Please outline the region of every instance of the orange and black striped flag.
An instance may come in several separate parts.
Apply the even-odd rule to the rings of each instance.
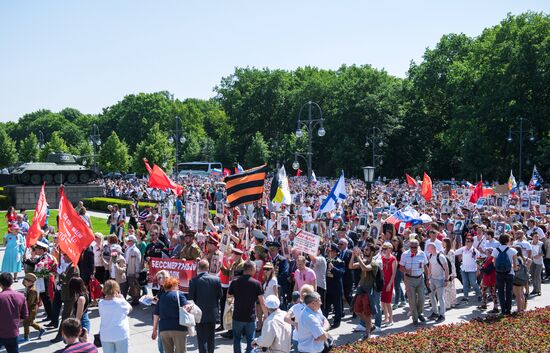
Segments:
[[[225,177],[224,182],[226,183],[227,201],[230,207],[234,207],[241,204],[250,203],[256,201],[261,200],[264,192],[264,183],[268,170],[267,165],[264,165],[243,171],[243,172]]]

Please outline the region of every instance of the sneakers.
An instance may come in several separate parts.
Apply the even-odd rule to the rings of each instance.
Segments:
[[[19,337],[18,339],[18,343],[22,343],[30,341],[29,340],[29,338],[27,337]]]
[[[396,310],[398,308],[398,304],[393,304],[392,306],[392,310]]]
[[[421,322],[426,322],[426,319],[422,316],[424,315],[419,315],[418,318]]]
[[[439,315],[437,319],[434,321],[437,323],[443,322],[445,319],[445,317],[441,315]]]
[[[44,328],[41,328],[39,331],[38,339],[42,339],[41,338],[46,331]]]
[[[433,320],[437,319],[440,315],[436,313],[432,313],[428,318],[428,320]]]
[[[352,330],[355,332],[367,332],[366,327],[362,326],[361,324],[357,324],[357,326]]]
[[[380,327],[376,326],[375,327],[373,331],[372,329],[372,333],[377,334],[377,333],[381,333],[382,331]]]

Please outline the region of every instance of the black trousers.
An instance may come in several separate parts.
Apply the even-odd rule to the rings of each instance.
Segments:
[[[220,322],[223,327],[223,315],[224,313],[227,296],[228,291],[228,287],[226,288],[222,287],[222,295],[220,299],[220,305],[219,305],[221,310],[220,317]]]
[[[55,293],[52,305],[51,315],[50,320],[51,318],[52,323],[57,324],[55,325],[59,324],[59,316],[61,312],[62,304],[61,298],[61,294],[59,290],[55,290],[54,294]]]
[[[339,325],[343,314],[342,301],[342,293],[336,290],[331,290],[329,286],[326,292],[325,317],[328,318],[328,313],[332,305],[334,308],[334,314],[333,325]]]
[[[215,323],[198,323],[196,325],[197,341],[199,353],[213,353],[215,348]]]
[[[326,291],[326,290],[320,287],[317,287],[317,291],[319,294],[321,298],[322,303],[321,305],[321,309],[323,313],[325,313]]]
[[[343,280],[343,289],[344,295],[343,297],[351,308],[353,296],[353,276],[345,276]]]
[[[47,291],[39,294],[41,300],[45,310],[47,317],[47,319],[51,321],[53,320],[52,309],[52,302]]]

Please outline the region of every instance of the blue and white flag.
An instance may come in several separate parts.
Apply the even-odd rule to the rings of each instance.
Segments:
[[[324,213],[329,212],[336,208],[338,201],[344,201],[347,197],[345,184],[344,174],[342,170],[341,176],[333,187],[331,191],[324,201],[319,210],[320,214]]]
[[[236,166],[237,170],[237,174],[238,173],[244,172],[244,168],[239,164],[241,163],[237,163],[237,168]]]
[[[532,177],[529,184],[529,189],[531,190],[541,186],[541,185],[544,181],[541,176],[539,172],[537,171],[536,166],[534,166],[532,174]]]

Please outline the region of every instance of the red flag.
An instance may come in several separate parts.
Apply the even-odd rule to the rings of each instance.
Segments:
[[[37,203],[34,215],[32,224],[29,229],[26,238],[26,246],[29,247],[33,246],[35,244],[42,233],[41,228],[45,223],[47,215],[47,205],[45,194],[45,183],[43,183]]]
[[[481,179],[476,185],[476,186],[469,200],[472,203],[476,203],[478,199],[483,197],[483,187]]]
[[[92,243],[94,239],[94,234],[86,222],[81,218],[73,207],[70,201],[66,198],[63,185],[60,188],[60,199],[58,217],[59,217],[58,230],[58,242],[61,249],[71,260],[74,265],[77,266],[82,251]]]
[[[296,176],[301,176],[302,172],[301,168],[300,170],[299,168],[296,173]]]
[[[407,184],[410,186],[417,187],[418,185],[416,180],[409,175],[407,173],[406,176]]]
[[[223,171],[223,176],[227,176],[231,175],[231,172],[228,168],[224,168]]]
[[[424,175],[421,190],[421,196],[428,202],[431,200],[432,196],[432,183],[431,179],[426,172]]]
[[[155,164],[154,164],[153,168],[150,167],[146,158],[143,159],[146,168],[149,173],[149,186],[153,188],[168,189],[166,188],[173,190],[178,196],[182,194],[183,188],[182,186],[175,183],[171,180],[169,178],[163,170]]]

